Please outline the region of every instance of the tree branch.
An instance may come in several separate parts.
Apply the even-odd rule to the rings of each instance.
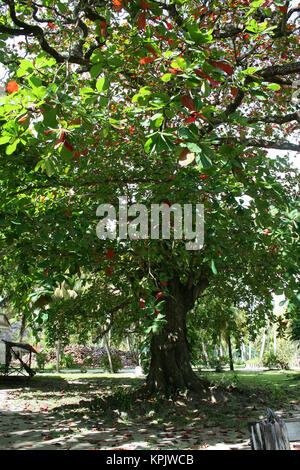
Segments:
[[[300,72],[300,62],[295,62],[291,63],[288,63],[283,65],[271,66],[260,70],[254,73],[257,75],[263,78],[272,78],[275,76],[283,76]]]
[[[254,138],[244,139],[233,137],[226,137],[218,139],[220,143],[234,144],[235,143],[240,145],[244,145],[248,147],[272,148],[272,149],[292,151],[300,152],[300,145],[289,142],[280,142],[270,141],[263,139],[256,139]]]
[[[291,113],[285,116],[278,116],[272,115],[274,116],[264,116],[249,118],[246,117],[248,121],[249,124],[259,122],[270,123],[283,124],[295,120],[299,122],[300,122],[300,112],[294,112],[296,113]]]

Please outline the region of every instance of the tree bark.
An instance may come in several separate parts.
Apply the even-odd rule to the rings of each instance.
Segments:
[[[26,316],[24,313],[22,316],[20,328],[19,335],[19,341],[22,343],[25,332],[26,324]]]
[[[206,366],[209,366],[209,360],[208,355],[206,349],[205,343],[202,340],[202,344],[203,356],[204,357]]]
[[[246,361],[247,357],[246,359],[246,350],[245,345],[246,344],[242,343],[241,348],[241,357],[242,361]]]
[[[266,349],[269,353],[270,341],[271,327],[268,328],[268,333],[266,347]]]
[[[266,332],[264,328],[263,333],[261,346],[260,355],[260,360],[262,360],[264,354],[265,346],[266,336]]]
[[[277,347],[276,336],[277,336],[276,325],[274,325],[273,332],[273,352],[275,355],[277,351]]]
[[[110,349],[106,334],[104,334],[103,338],[106,351],[108,359],[110,370],[111,373],[114,373],[112,360],[111,356]]]
[[[25,332],[26,324],[26,316],[24,313],[22,316],[20,328],[19,335],[19,342],[22,343]],[[21,359],[23,356],[23,352],[21,349],[20,354]]]
[[[200,293],[207,287],[208,283],[204,280],[198,286],[190,287],[184,286],[178,279],[174,279],[168,283],[169,297],[166,299],[164,311],[166,322],[157,334],[153,334],[151,342],[151,360],[149,373],[147,379],[147,387],[152,392],[175,393],[180,390],[185,390],[187,389],[199,391],[201,388],[201,383],[197,376],[192,369],[190,362],[190,357],[188,345],[186,337],[186,317],[187,313],[194,305],[196,299]]]
[[[232,348],[230,335],[228,334],[227,338],[228,350],[229,356],[230,370],[233,371],[234,371],[233,357],[232,354]]]
[[[61,349],[61,342],[62,341],[58,340],[56,342],[56,372],[59,372],[60,370],[60,365]]]
[[[248,355],[248,359],[251,360],[252,358],[252,342],[250,339],[249,344]]]

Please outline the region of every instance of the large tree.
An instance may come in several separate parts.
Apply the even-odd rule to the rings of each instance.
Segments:
[[[1,216],[2,288],[29,317],[36,319],[35,308],[47,304],[66,325],[75,317],[83,322],[95,317],[108,324],[119,322],[128,330],[133,323],[151,338],[151,361],[147,384],[152,391],[200,387],[199,382],[190,365],[186,331],[186,316],[207,287],[212,294],[216,288],[219,297],[231,295],[234,305],[250,306],[249,322],[263,321],[271,303],[271,293],[283,290],[287,296],[294,295],[297,261],[292,253],[296,242],[295,175],[288,158],[268,153],[272,150],[299,151],[294,138],[299,121],[296,86],[300,70],[298,59],[299,43],[296,20],[300,9],[288,1],[171,1],[123,0],[101,1],[3,0],[0,6],[2,42],[0,57],[9,74],[0,112],[1,125]],[[117,204],[122,195],[149,208],[151,204],[205,204],[205,243],[201,250],[188,251],[183,240],[110,240],[99,240],[96,235],[96,208],[101,203]],[[53,301],[53,291],[80,277],[86,285],[76,299],[78,310]],[[40,322],[53,322],[55,318],[46,312],[38,318]]]

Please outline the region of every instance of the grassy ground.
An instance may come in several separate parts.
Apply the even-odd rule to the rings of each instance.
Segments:
[[[264,418],[267,406],[287,417],[300,415],[300,371],[240,371],[233,373],[228,371],[223,373],[199,372],[201,378],[211,381],[210,393],[206,396],[182,395],[167,399],[161,396],[151,397],[142,392],[143,379],[124,374],[78,373],[49,373],[39,374],[31,379],[10,380],[0,383],[0,389],[6,389],[5,413],[0,415],[0,433],[6,430],[6,438],[0,438],[0,448],[28,448],[41,449],[45,448],[80,449],[192,449],[229,448],[248,448],[248,421]],[[19,417],[23,424],[17,425]]]

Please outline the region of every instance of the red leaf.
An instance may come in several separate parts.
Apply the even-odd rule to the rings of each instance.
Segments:
[[[139,29],[144,30],[146,29],[146,20],[145,11],[144,12],[143,10],[139,16],[137,23],[137,24],[139,28]]]
[[[60,136],[57,142],[58,143],[64,142],[66,139],[65,134],[63,131],[60,135]]]
[[[219,68],[228,74],[231,75],[234,73],[234,70],[232,66],[226,62],[222,61],[217,61],[211,60],[210,63],[215,67]]]
[[[278,7],[282,13],[286,13],[287,11],[287,5],[281,6],[278,5]]]
[[[64,145],[67,149],[68,150],[71,152],[73,152],[74,149],[73,148],[72,144],[68,143],[65,139],[64,144]]]
[[[196,116],[191,116],[185,119],[184,120],[185,123],[192,123],[196,120]]]
[[[109,249],[107,253],[107,258],[108,258],[112,259],[114,256],[114,251],[111,249]]]
[[[101,36],[105,36],[106,34],[106,29],[108,25],[107,25],[106,21],[101,21],[100,23],[99,21],[100,33],[101,31]]]
[[[236,97],[238,93],[238,88],[234,87],[231,87],[231,93],[234,98],[236,98]]]
[[[28,118],[28,114],[25,115],[19,119],[18,118],[18,122],[23,122]]]
[[[154,55],[156,55],[156,53],[155,49],[151,46],[150,45],[146,45],[146,48]]]
[[[145,0],[141,0],[140,2],[140,6],[142,10],[149,11],[151,8],[150,4]]]
[[[113,5],[114,3],[113,9],[117,11],[119,11],[123,8],[123,4],[122,0],[113,0]]]
[[[17,92],[19,88],[19,87],[16,81],[10,81],[7,83],[7,87],[6,87],[8,92],[10,93]]]
[[[174,74],[178,73],[182,71],[182,69],[178,68],[169,68],[169,71],[173,74]]]
[[[196,110],[195,106],[194,105],[193,101],[189,95],[183,95],[182,97],[181,95],[181,100],[182,104],[186,107],[191,111],[195,112]]]
[[[144,65],[150,63],[151,63],[157,58],[155,57],[142,57],[144,58],[140,59],[140,65]]]
[[[199,76],[204,78],[207,79],[212,86],[214,88],[218,86],[219,84],[220,83],[216,81],[209,76],[201,70],[199,69],[195,69],[195,73]]]
[[[112,271],[110,267],[108,267],[107,269],[106,267],[105,274],[108,278],[110,276]]]

